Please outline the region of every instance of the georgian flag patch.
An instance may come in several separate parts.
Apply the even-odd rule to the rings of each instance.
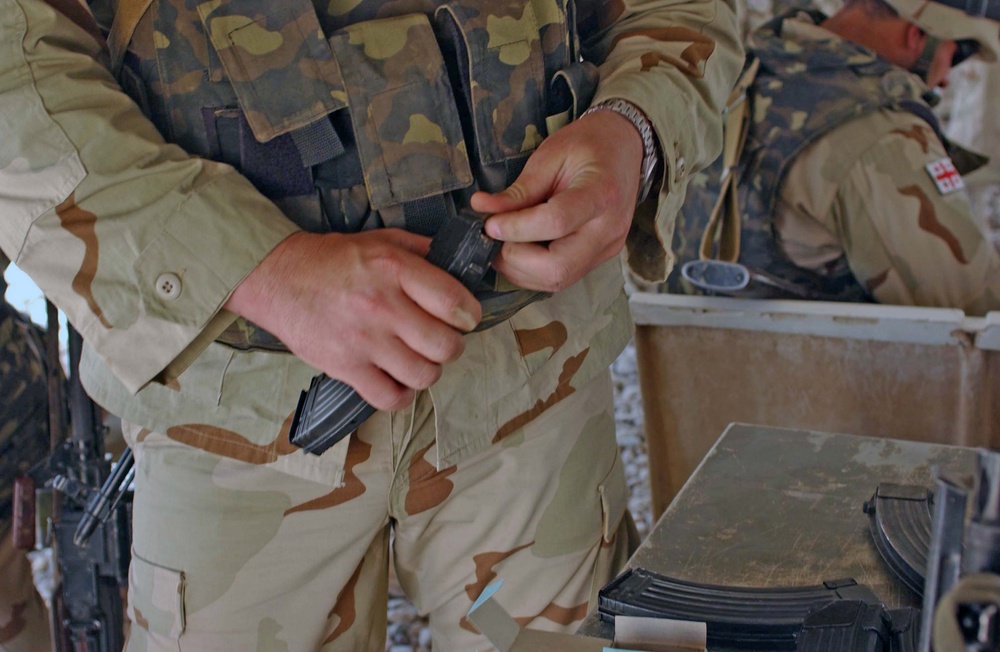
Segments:
[[[962,178],[950,158],[946,157],[926,164],[925,168],[933,180],[940,194],[945,195],[963,189],[964,185]]]

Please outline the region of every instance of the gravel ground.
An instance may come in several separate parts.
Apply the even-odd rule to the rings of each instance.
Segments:
[[[646,449],[643,430],[643,414],[636,365],[636,356],[634,346],[630,344],[612,366],[615,400],[616,433],[626,471],[626,477],[630,495],[629,506],[640,534],[644,538],[651,527],[651,508]],[[390,586],[386,652],[428,652],[432,649],[430,632],[426,619],[420,617],[415,608],[396,587]]]

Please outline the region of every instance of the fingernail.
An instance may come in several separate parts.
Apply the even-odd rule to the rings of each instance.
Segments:
[[[486,234],[490,237],[494,239],[501,239],[502,234],[500,228],[496,225],[495,221],[487,220],[484,227]]]
[[[457,306],[453,311],[454,320],[460,329],[467,332],[472,332],[478,324],[477,320],[472,315],[472,314]]]

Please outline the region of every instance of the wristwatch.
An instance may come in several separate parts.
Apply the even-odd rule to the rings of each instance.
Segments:
[[[640,169],[641,176],[637,200],[637,204],[643,202],[649,195],[660,159],[652,124],[643,112],[635,105],[624,99],[618,98],[604,101],[589,108],[583,113],[581,117],[600,110],[611,110],[621,115],[631,122],[640,134],[644,149],[644,154]]]

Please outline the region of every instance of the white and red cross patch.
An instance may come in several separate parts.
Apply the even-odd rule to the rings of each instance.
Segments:
[[[963,189],[964,185],[962,178],[950,158],[946,157],[926,164],[925,168],[933,180],[939,192],[943,195]]]

